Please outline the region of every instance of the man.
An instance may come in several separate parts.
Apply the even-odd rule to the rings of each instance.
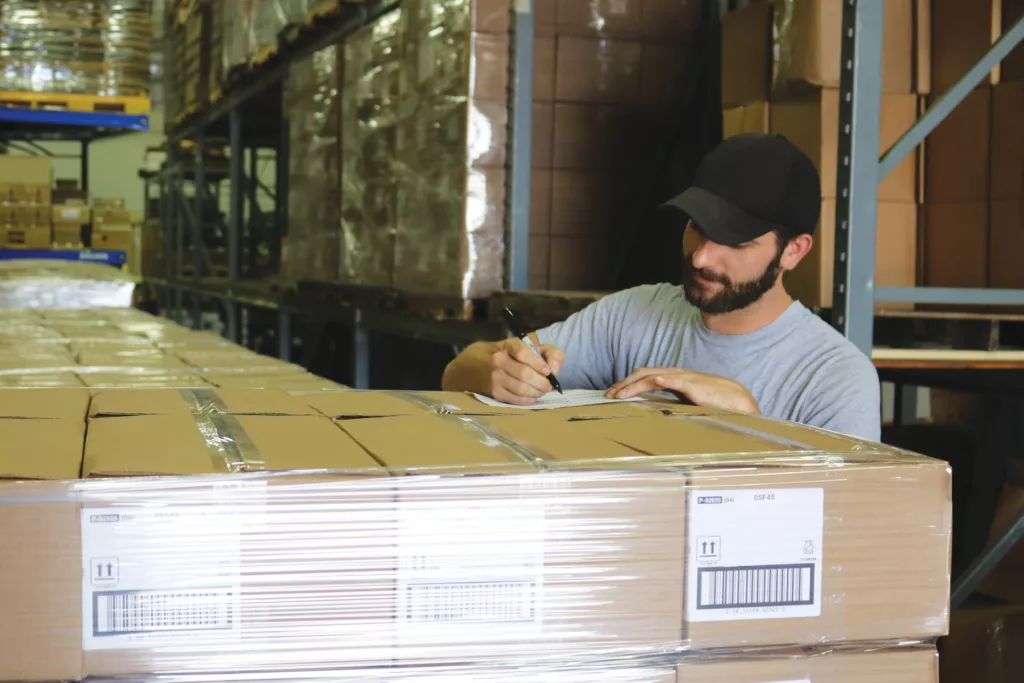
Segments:
[[[537,331],[533,336],[545,358],[539,358],[519,339],[472,345],[447,366],[442,383],[445,389],[475,391],[512,404],[527,405],[551,390],[549,375],[556,374],[563,388],[604,389],[609,397],[626,398],[650,391],[669,392],[695,403],[782,418],[875,440],[880,439],[880,390],[877,374],[870,360],[825,322],[787,294],[782,280],[810,251],[821,205],[820,177],[810,160],[782,136],[746,133],[726,139],[700,163],[693,186],[661,208],[687,222],[683,242],[683,286],[661,285],[642,286],[611,294],[562,322]]]

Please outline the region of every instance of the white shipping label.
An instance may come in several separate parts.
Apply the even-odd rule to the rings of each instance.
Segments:
[[[542,608],[544,541],[544,506],[540,499],[497,496],[486,499],[399,503],[398,534],[397,613],[400,632],[408,638],[437,637],[439,629],[453,629],[466,639],[508,638],[511,633],[536,632],[542,621]]]
[[[182,504],[143,508],[91,508],[82,510],[83,612],[83,650],[125,649],[181,642],[188,638],[235,639],[239,636],[241,533],[243,516],[219,506]]]
[[[819,617],[821,610],[821,587],[824,491],[819,487],[777,489],[692,490],[688,497],[687,619],[692,622],[805,617]]]

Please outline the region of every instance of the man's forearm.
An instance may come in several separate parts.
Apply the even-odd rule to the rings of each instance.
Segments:
[[[492,370],[492,356],[501,349],[501,344],[497,342],[478,342],[469,346],[451,362],[447,366],[442,377],[442,389],[446,391],[470,391],[490,395],[490,377]]]

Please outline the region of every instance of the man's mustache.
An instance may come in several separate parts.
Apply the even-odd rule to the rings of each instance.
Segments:
[[[705,280],[712,282],[716,282],[727,286],[731,286],[731,281],[727,276],[710,271],[706,269],[701,269],[695,268],[689,259],[684,262],[684,269],[691,275],[698,275]]]

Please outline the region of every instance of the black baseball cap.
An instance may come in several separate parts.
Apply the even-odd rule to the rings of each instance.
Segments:
[[[780,135],[747,133],[728,137],[704,157],[697,169],[692,186],[662,206],[684,211],[711,242],[733,247],[780,228],[785,235],[812,234],[819,219],[821,200],[820,177],[812,161],[792,143]]]

